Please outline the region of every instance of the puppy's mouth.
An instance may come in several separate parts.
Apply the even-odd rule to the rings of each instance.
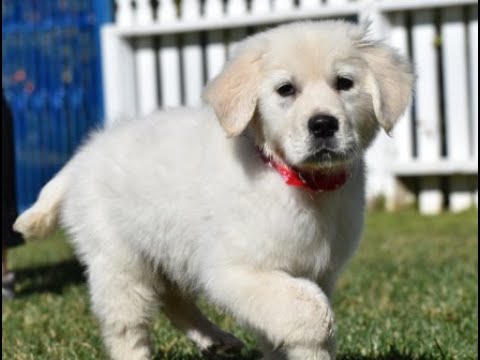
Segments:
[[[260,154],[264,162],[268,164],[280,174],[288,185],[307,189],[314,192],[333,191],[338,189],[344,185],[347,181],[349,176],[349,167],[346,161],[339,155],[335,155],[339,160],[332,162],[332,153],[328,154],[324,153],[316,153],[312,156],[308,158],[298,166],[292,166],[287,164],[283,161],[271,155],[266,155],[260,148]]]
[[[342,151],[342,152],[328,148],[324,148],[317,150],[307,157],[299,164],[298,168],[308,171],[320,171],[326,173],[334,173],[339,171],[348,169],[354,161],[354,157],[352,152],[348,151]]]
[[[298,165],[292,167],[299,175],[303,182],[311,189],[315,191],[332,191],[341,188],[347,182],[351,172],[354,159],[353,153],[336,151],[331,149],[323,148],[314,152]]]
[[[311,190],[316,192],[321,191],[332,191],[336,190],[340,188],[347,182],[348,178],[348,172],[347,168],[337,168],[334,170],[330,168],[326,171],[322,168],[314,170],[312,169],[307,169],[297,170],[298,175],[302,182],[304,184]]]

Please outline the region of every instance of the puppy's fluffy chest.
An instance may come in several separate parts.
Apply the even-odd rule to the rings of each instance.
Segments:
[[[342,250],[354,248],[362,229],[354,223],[351,228],[345,228],[344,223],[349,221],[349,210],[342,209],[338,206],[345,203],[343,199],[351,189],[344,189],[338,193],[323,193],[315,194],[298,189],[290,188],[285,184],[281,184],[283,188],[280,194],[269,203],[264,201],[259,207],[261,214],[257,213],[256,227],[248,243],[243,244],[251,253],[249,259],[257,266],[269,269],[283,270],[294,276],[317,279],[324,273],[335,269],[342,265],[349,255]],[[359,205],[358,201],[353,201],[352,207]],[[362,209],[355,209],[356,214]]]

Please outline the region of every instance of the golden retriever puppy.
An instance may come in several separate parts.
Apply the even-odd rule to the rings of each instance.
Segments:
[[[45,236],[59,223],[66,229],[79,257],[86,267],[93,311],[101,322],[106,346],[113,359],[137,360],[150,358],[148,327],[153,314],[158,307],[204,351],[229,351],[242,345],[237,339],[219,329],[202,315],[193,302],[198,294],[227,311],[258,334],[266,359],[313,360],[333,359],[335,355],[334,315],[329,299],[340,271],[357,247],[362,231],[364,208],[364,153],[380,127],[389,132],[408,105],[413,79],[410,63],[385,44],[370,40],[364,27],[344,22],[301,22],[282,26],[248,38],[240,45],[236,55],[204,91],[205,108],[168,111],[123,123],[94,134],[59,174],[44,187],[37,202],[16,221],[15,228],[28,237]]]

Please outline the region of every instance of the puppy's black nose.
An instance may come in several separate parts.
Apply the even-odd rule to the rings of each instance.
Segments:
[[[337,118],[333,116],[325,114],[317,114],[309,119],[308,126],[310,133],[317,138],[327,138],[332,137],[339,128],[339,124]]]

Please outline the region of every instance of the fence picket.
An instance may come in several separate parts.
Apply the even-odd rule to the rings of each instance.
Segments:
[[[227,3],[227,16],[234,17],[245,16],[248,10],[246,1],[242,0],[229,0]],[[235,49],[237,44],[247,36],[247,28],[237,28],[239,29],[230,30],[229,35],[228,54],[230,58]]]
[[[181,105],[181,75],[179,42],[176,35],[165,35],[160,38],[159,54],[158,56],[159,60],[160,76],[162,107],[175,107]]]
[[[396,126],[393,134],[396,147],[396,155],[399,161],[408,162],[413,160],[413,155],[412,120],[410,111],[407,110]],[[392,46],[399,50],[400,53],[408,56],[408,30],[406,24],[406,14],[403,12],[397,12],[391,16],[391,27],[389,39]]]
[[[189,106],[195,106],[200,104],[201,97],[201,93],[203,86],[203,64],[200,34],[196,33],[183,34],[182,41],[182,49],[183,81],[183,86],[185,98],[184,103]],[[199,19],[200,15],[200,5],[198,0],[182,0],[182,21],[190,21]]]
[[[273,0],[272,5],[272,7],[273,11],[278,12],[285,12],[290,11],[295,8],[295,2],[292,0]]]
[[[460,6],[441,10],[441,21],[443,64],[443,71],[445,84],[443,97],[445,101],[447,156],[449,160],[460,161],[468,159],[470,155],[469,132],[468,94],[467,77],[466,40],[466,28],[463,17],[463,10]],[[463,211],[471,206],[471,195],[468,186],[468,182],[465,176],[454,176],[449,179],[449,203],[451,211]]]
[[[136,25],[140,26],[152,23],[154,18],[153,9],[151,5],[149,0],[136,0],[136,4],[135,23]]]
[[[441,147],[440,136],[439,80],[437,74],[438,65],[435,47],[436,34],[433,10],[420,10],[413,13],[413,58],[419,75],[416,84],[416,104],[415,108],[417,124],[418,150],[419,160],[426,162],[435,162],[439,160]],[[421,212],[427,214],[435,214],[441,211],[443,204],[443,198],[439,177],[429,176],[420,179],[419,207]]]
[[[175,0],[162,0],[158,8],[157,13],[157,18],[160,23],[172,23],[176,21],[177,21],[177,9],[175,4]]]
[[[176,34],[169,34],[167,35],[162,35],[159,41],[159,46],[158,53],[161,102],[162,108],[181,106],[181,75],[179,42]],[[158,9],[157,18],[160,23],[168,24],[177,22],[177,12],[174,0],[162,0]]]
[[[478,131],[479,133],[478,124],[478,5],[468,7],[468,23],[469,45],[469,59],[470,99],[470,111],[471,127],[473,134],[472,138],[473,146],[473,158],[478,161]],[[474,185],[475,190],[474,191],[473,199],[478,209],[478,178]]]
[[[323,5],[321,0],[301,0],[299,4],[299,8],[302,9],[315,9]]]
[[[269,0],[252,0],[251,7],[251,13],[254,14],[264,14],[269,13],[271,9],[270,2]]]
[[[138,108],[139,114],[144,115],[151,113],[158,107],[158,94],[156,77],[151,75],[156,74],[156,64],[154,42],[151,37],[144,37],[136,39],[135,48],[135,61],[137,85],[136,89],[138,96]],[[144,25],[153,23],[153,10],[150,4],[149,0],[137,0],[136,25]]]
[[[224,32],[220,30],[214,30],[207,33],[206,56],[206,63],[207,79],[210,80],[220,73],[221,70],[226,59],[226,54]],[[205,17],[208,19],[215,19],[223,16],[223,0],[207,0],[205,7]]]
[[[330,5],[334,5],[334,6],[338,5],[342,5],[346,4],[351,0],[327,0],[327,4]]]
[[[130,26],[135,23],[134,22],[134,18],[135,19],[132,5],[130,0],[117,0],[116,2],[117,6],[116,19],[116,23],[121,26]]]
[[[478,159],[478,6],[472,6],[468,8],[469,20],[469,55],[470,77],[471,95],[470,94],[471,101],[471,117],[473,133],[473,155]]]
[[[392,135],[394,147],[393,157],[398,159],[398,162],[404,163],[410,163],[416,160],[414,159],[413,124],[413,120],[411,114],[410,107],[398,122],[393,131]],[[396,12],[389,17],[388,25],[389,29],[389,41],[392,46],[405,56],[409,56],[408,41],[408,30],[405,12]],[[390,212],[398,208],[409,205],[415,202],[415,197],[412,191],[405,186],[404,179],[395,176],[395,164],[386,164],[393,173],[394,177],[390,194],[386,193],[386,207]]]

